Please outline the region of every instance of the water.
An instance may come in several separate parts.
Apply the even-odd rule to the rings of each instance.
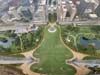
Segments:
[[[92,43],[96,45],[94,46],[96,49],[100,49],[100,40],[94,39],[87,39],[86,37],[86,39],[83,37],[80,38],[80,43],[81,45],[86,46]]]
[[[7,38],[7,42],[4,42],[0,41],[0,45],[4,47],[5,48],[9,48],[13,40],[9,38]]]

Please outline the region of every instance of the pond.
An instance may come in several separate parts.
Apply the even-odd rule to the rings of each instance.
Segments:
[[[2,46],[4,48],[9,48],[9,47],[11,44],[13,40],[14,39],[7,38],[7,40],[5,42],[1,41],[0,42],[0,46]]]
[[[98,51],[100,48],[100,40],[95,39],[97,38],[93,39],[89,39],[84,37],[80,37],[80,45],[86,46],[90,44],[94,44],[94,46]]]

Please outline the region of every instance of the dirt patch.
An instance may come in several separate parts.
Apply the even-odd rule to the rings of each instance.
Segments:
[[[16,69],[6,66],[8,67],[4,66],[0,66],[0,75],[25,75],[21,73],[21,71],[15,68]]]

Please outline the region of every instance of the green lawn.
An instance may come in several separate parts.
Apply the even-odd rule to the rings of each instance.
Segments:
[[[31,68],[31,70],[38,73],[42,73],[48,75],[74,75],[76,72],[75,68],[71,66],[66,64],[65,61],[67,59],[69,59],[73,57],[72,53],[62,45],[62,44],[59,37],[60,32],[58,28],[57,31],[54,33],[50,33],[47,31],[47,27],[44,31],[44,40],[40,48],[36,50],[34,54],[33,55],[41,60],[40,61],[38,64],[34,64]]]

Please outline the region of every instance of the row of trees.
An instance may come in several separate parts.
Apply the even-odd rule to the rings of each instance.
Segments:
[[[68,33],[70,33],[72,36],[75,31],[75,33],[79,31],[79,28],[78,27],[75,27],[71,25],[65,26],[64,27],[61,27],[62,31],[61,31],[62,38],[65,44],[68,45],[70,48],[75,49],[75,45],[74,45],[74,38],[72,37]],[[67,40],[70,40],[70,42],[67,41]],[[71,33],[72,33],[72,34]]]
[[[36,47],[42,39],[43,35],[43,28],[40,27],[39,30],[38,30],[35,32],[31,32],[22,34],[21,37],[23,45],[23,50],[30,50]]]
[[[96,50],[94,46],[92,45],[85,46],[78,44],[77,47],[78,47],[78,51],[83,53],[92,55],[96,54]]]
[[[7,53],[5,54],[9,53],[7,54],[12,53],[18,53],[24,51],[30,50],[36,47],[42,39],[43,35],[43,27],[39,27],[39,29],[38,30],[33,32],[33,31],[28,33],[18,34],[21,36],[16,36],[18,35],[14,34],[14,31],[11,31],[3,32],[3,36],[4,35],[14,40],[12,41],[10,46],[7,48],[2,47],[4,46],[0,46],[0,53],[5,53],[3,54]],[[22,48],[21,47],[21,42],[22,44]],[[20,49],[24,49],[22,50]],[[21,39],[21,40],[20,41],[20,39]]]
[[[57,18],[57,14],[55,13],[51,14],[51,12],[48,16],[49,22],[53,23],[56,22]]]
[[[62,26],[62,31],[66,33],[66,32],[69,33],[73,34],[74,32],[77,33],[79,32],[80,28],[78,26],[68,25],[63,27]]]

